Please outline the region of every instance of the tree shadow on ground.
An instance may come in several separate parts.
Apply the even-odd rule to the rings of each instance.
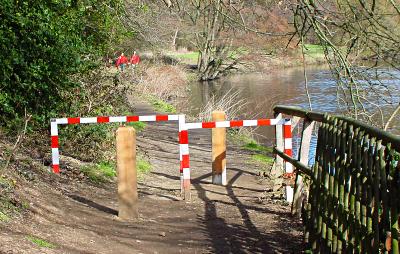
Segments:
[[[200,185],[202,179],[209,177],[208,173],[193,180],[193,185],[197,192],[200,199],[204,201],[204,206],[205,213],[204,217],[198,217],[199,224],[205,225],[203,229],[209,237],[209,241],[212,243],[213,253],[280,253],[283,251],[286,253],[295,253],[295,250],[288,250],[284,243],[285,239],[289,239],[291,236],[281,231],[265,234],[258,229],[252,221],[249,214],[249,210],[253,208],[243,204],[235,194],[234,190],[231,186],[244,172],[238,171],[225,187],[227,194],[233,202],[240,213],[243,224],[239,222],[229,224],[225,219],[217,217],[219,213],[228,212],[216,209],[219,203],[226,204],[227,202],[216,200],[211,200],[207,195],[208,191]],[[278,212],[267,209],[263,209],[263,213],[270,213],[287,217],[290,215],[283,212]],[[300,246],[300,243],[294,245]]]
[[[111,214],[112,215],[118,215],[118,211],[114,209],[104,206],[83,197],[76,195],[72,194],[68,194],[67,196],[72,199],[79,202],[87,205],[100,211]]]

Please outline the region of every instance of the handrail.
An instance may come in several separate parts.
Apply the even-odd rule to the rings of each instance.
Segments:
[[[297,170],[308,176],[312,178],[313,176],[311,168],[305,165],[299,161],[287,155],[282,151],[274,147],[273,150],[273,152],[277,154],[281,157],[286,161],[291,163],[296,169]]]
[[[299,107],[292,106],[288,106],[278,105],[273,108],[274,113],[281,113],[289,115],[296,116],[303,118],[306,118],[310,120],[320,122],[324,122],[324,113],[311,111],[305,110]]]
[[[374,127],[355,119],[349,117],[337,115],[332,115],[340,120],[343,120],[351,124],[357,128],[361,128],[370,134],[382,140],[383,145],[391,144],[391,146],[397,150],[400,150],[400,136],[395,135]],[[316,112],[305,110],[299,107],[278,105],[273,108],[274,113],[279,113],[306,118],[313,121],[322,122],[327,122],[324,118],[324,113]]]

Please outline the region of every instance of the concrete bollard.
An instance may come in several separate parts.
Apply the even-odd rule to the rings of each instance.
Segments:
[[[213,128],[212,131],[212,180],[213,184],[222,185],[227,185],[226,172],[226,128]],[[212,117],[213,121],[226,121],[226,116],[225,112],[221,111],[212,111]]]
[[[118,215],[121,220],[133,220],[138,218],[138,203],[137,182],[136,159],[136,133],[134,128],[130,127],[119,127],[116,133],[117,159],[118,188],[118,194],[119,210]]]

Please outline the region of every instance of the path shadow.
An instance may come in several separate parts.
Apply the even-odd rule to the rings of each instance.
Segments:
[[[112,215],[118,215],[118,211],[114,209],[101,205],[95,202],[80,196],[72,194],[68,194],[67,196],[72,199],[79,202],[87,205],[100,211],[111,214]]]
[[[226,219],[218,217],[218,214],[229,213],[229,210],[222,211],[217,209],[218,204],[222,203],[225,204],[228,202],[217,200],[212,200],[207,196],[208,190],[202,187],[201,180],[209,176],[209,173],[197,178],[193,182],[198,183],[193,185],[197,192],[199,197],[204,203],[204,209],[205,213],[203,217],[198,218],[200,224],[204,225],[204,231],[212,245],[213,253],[281,253],[282,250],[287,248],[282,248],[282,239],[287,239],[291,236],[283,232],[275,232],[267,234],[259,230],[252,220],[250,215],[249,210],[256,210],[255,208],[245,204],[237,197],[231,185],[245,172],[237,170],[237,173],[231,178],[226,186],[220,188],[225,188],[228,196],[232,201],[232,205],[238,209],[241,217],[241,221],[226,221]],[[273,211],[266,208],[257,208],[265,213],[288,217],[288,214],[284,212]],[[294,253],[292,250],[285,253]]]

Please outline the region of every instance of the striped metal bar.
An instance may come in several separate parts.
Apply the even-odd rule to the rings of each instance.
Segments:
[[[188,130],[193,129],[215,128],[219,128],[240,127],[262,126],[284,125],[285,121],[284,119],[280,120],[276,119],[258,119],[254,120],[239,120],[225,121],[211,122],[207,122],[187,123],[186,125]]]
[[[54,173],[60,173],[60,163],[59,146],[58,129],[58,125],[81,124],[88,124],[111,123],[118,123],[141,122],[150,122],[173,121],[178,121],[182,115],[145,115],[143,116],[108,116],[86,117],[77,117],[63,118],[51,119],[51,130],[50,128],[51,136],[52,164],[52,168]]]

